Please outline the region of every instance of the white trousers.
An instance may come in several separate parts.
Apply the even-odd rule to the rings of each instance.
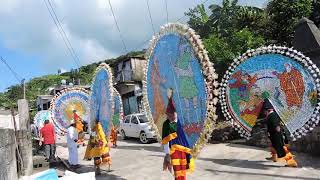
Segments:
[[[69,157],[69,164],[72,165],[78,165],[78,152],[77,145],[71,144],[73,145],[68,145]]]

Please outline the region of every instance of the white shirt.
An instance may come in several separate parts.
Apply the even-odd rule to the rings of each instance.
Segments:
[[[75,127],[71,126],[67,129],[67,142],[68,144],[77,143],[73,140],[78,140],[78,133]]]

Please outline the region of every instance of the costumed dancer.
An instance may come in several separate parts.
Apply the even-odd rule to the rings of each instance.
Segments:
[[[262,122],[266,123],[267,127],[268,135],[271,142],[271,153],[272,157],[271,158],[274,162],[278,161],[278,158],[283,158],[286,162],[288,167],[297,167],[297,163],[294,159],[293,156],[286,145],[285,144],[287,143],[284,135],[283,130],[281,127],[281,120],[280,118],[274,110],[273,106],[272,105],[268,99],[266,99],[264,103],[264,113],[266,117],[264,121]]]
[[[68,127],[67,132],[67,143],[69,155],[69,164],[70,164],[72,168],[77,168],[79,166],[78,161],[78,150],[77,148],[78,134],[75,123],[73,123]]]
[[[163,165],[163,171],[168,170],[172,173],[172,167],[174,171],[175,180],[186,180],[186,171],[192,172],[194,169],[194,161],[191,155],[191,150],[187,140],[183,132],[183,129],[180,123],[177,119],[177,115],[173,100],[173,89],[170,88],[168,91],[168,103],[166,111],[167,119],[163,124],[162,135],[162,143],[164,147],[164,151],[166,155],[165,154]]]
[[[85,136],[83,129],[84,131],[84,125],[83,125],[81,117],[78,115],[76,110],[73,110],[73,118],[76,125],[76,128],[78,132],[79,137],[78,140],[78,145],[80,144],[85,145],[84,140],[84,134]]]
[[[117,130],[114,125],[111,130],[110,140],[113,146],[113,147],[117,147],[117,133],[118,135]]]
[[[108,146],[108,142],[102,127],[101,123],[97,119],[94,126],[91,131],[90,138],[88,145],[86,150],[84,159],[89,160],[93,159],[94,157],[94,161],[95,171],[97,175],[100,175],[101,173],[100,165],[103,164],[108,164],[108,169],[110,172],[111,161],[111,157],[109,153],[110,152],[110,148]]]

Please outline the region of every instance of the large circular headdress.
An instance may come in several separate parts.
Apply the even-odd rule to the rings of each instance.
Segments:
[[[122,100],[120,95],[118,91],[114,88],[113,89],[114,95],[113,100],[114,98],[113,113],[112,122],[114,127],[117,128],[118,128],[123,117],[123,111]]]
[[[291,48],[275,46],[268,46],[259,48],[255,50],[249,50],[241,56],[235,59],[228,69],[222,81],[220,99],[225,117],[232,122],[235,127],[239,132],[241,136],[248,138],[251,134],[252,127],[255,125],[265,99],[269,99],[272,105],[291,134],[294,141],[297,136],[299,138],[314,128],[320,119],[317,115],[319,112],[319,89],[320,91],[319,69],[310,59],[299,52]]]
[[[64,132],[66,132],[66,130],[70,124],[74,122],[74,114],[76,113],[83,120],[88,123],[89,123],[89,114],[90,110],[89,103],[89,99],[88,92],[85,90],[81,88],[68,88],[64,90],[63,90],[54,97],[51,102],[51,107],[52,117],[54,122],[56,126]]]
[[[215,106],[218,100],[215,96],[219,93],[216,88],[220,85],[216,80],[218,76],[215,72],[213,65],[209,60],[207,53],[198,35],[196,35],[194,30],[185,25],[179,24],[168,24],[161,28],[160,33],[154,36],[151,41],[150,46],[146,54],[147,64],[145,75],[145,81],[143,82],[144,96],[144,104],[147,114],[158,134],[158,138],[161,139],[162,125],[166,119],[165,112],[168,101],[167,94],[168,89],[173,89],[173,99],[177,113],[179,122],[182,126],[185,137],[194,157],[197,156],[201,148],[207,141],[210,137],[213,124],[217,117],[215,113]]]
[[[49,120],[54,125],[56,133],[61,134],[61,130],[57,127],[55,123],[53,123],[52,115],[50,110],[43,110],[38,112],[37,113],[34,118],[34,123],[36,127],[37,127],[39,131],[44,125],[45,120]]]
[[[112,76],[112,72],[110,68],[106,63],[103,63],[99,65],[99,66],[96,70],[95,75],[92,82],[92,87],[90,107],[91,107],[90,115],[91,119],[91,127],[92,127],[95,120],[99,120],[103,128],[106,135],[107,136],[109,136],[111,128],[113,109],[112,110],[113,102],[113,89]]]

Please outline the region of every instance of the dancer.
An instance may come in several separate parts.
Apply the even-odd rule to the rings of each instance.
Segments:
[[[111,130],[110,140],[113,146],[113,147],[117,147],[117,133],[118,135],[116,127],[115,128],[114,124]]]
[[[73,110],[73,119],[75,123],[77,131],[78,131],[78,137],[79,135],[78,142],[77,141],[78,145],[82,144],[83,146],[85,145],[84,140],[84,125],[83,125],[81,117],[78,115],[76,110]]]
[[[108,142],[100,122],[98,121],[100,120],[96,120],[90,136],[90,139],[86,150],[84,159],[89,160],[93,159],[94,157],[94,161],[95,171],[97,175],[100,175],[101,173],[100,165],[103,164],[108,164],[108,169],[110,172],[111,161],[111,157],[109,153],[110,150],[108,146]]]
[[[294,159],[293,156],[286,145],[285,139],[283,135],[283,130],[281,127],[281,121],[280,117],[276,114],[272,105],[268,99],[266,99],[264,103],[264,115],[267,117],[263,121],[267,126],[268,135],[271,142],[271,152],[272,156],[271,158],[274,162],[278,162],[278,158],[283,158],[286,162],[288,167],[297,167],[297,163]]]
[[[163,165],[163,171],[168,170],[172,173],[172,167],[174,171],[175,180],[185,180],[187,171],[194,171],[194,162],[191,156],[191,150],[187,140],[183,132],[183,128],[182,128],[180,123],[177,119],[177,115],[173,100],[173,89],[170,88],[168,91],[168,103],[166,111],[167,119],[163,124],[162,133],[162,143],[164,147],[164,151],[166,155],[165,154]]]

